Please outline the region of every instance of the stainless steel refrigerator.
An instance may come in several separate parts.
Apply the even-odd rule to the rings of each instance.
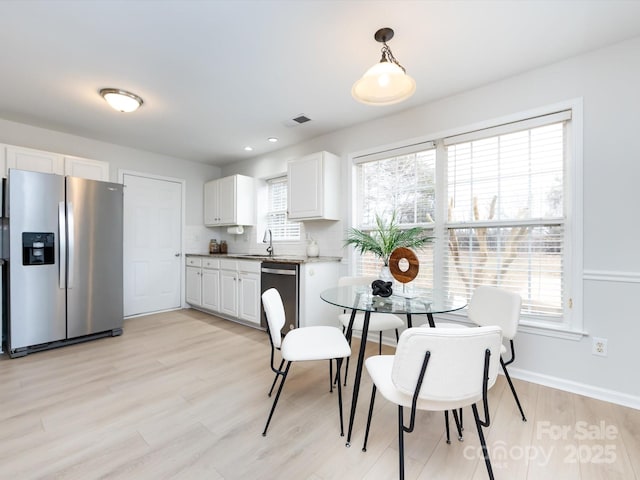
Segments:
[[[8,178],[8,202],[7,207],[9,244],[8,267],[8,292],[7,351],[12,358],[32,352],[107,335],[118,335],[122,333],[123,309],[123,251],[122,238],[123,186],[119,184],[11,169]]]

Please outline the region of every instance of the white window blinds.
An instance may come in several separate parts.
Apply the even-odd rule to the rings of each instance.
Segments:
[[[533,315],[561,317],[563,301],[563,258],[565,241],[564,190],[564,122],[454,144],[447,146],[449,218],[446,227],[449,245],[445,267],[450,290],[467,298],[478,285],[497,285],[519,293],[523,299],[523,312]]]
[[[274,241],[294,241],[300,239],[300,222],[292,222],[287,219],[287,176],[272,179],[267,181],[268,189],[268,199],[267,228],[271,229],[272,235]]]
[[[412,285],[426,288],[436,285],[445,288],[450,294],[469,299],[477,285],[494,285],[518,292],[523,299],[522,316],[536,321],[556,324],[570,318],[571,264],[571,226],[568,222],[570,184],[566,175],[570,158],[567,135],[571,112],[567,110],[453,136],[434,141],[438,148],[414,145],[413,152],[401,149],[355,158],[357,199],[355,227],[363,230],[374,229],[376,213],[387,217],[395,210],[401,225],[422,225],[432,232],[435,241],[417,253],[420,263],[419,275]],[[355,255],[358,273],[377,276],[382,263],[372,255]]]
[[[432,228],[435,215],[435,171],[436,157],[433,142],[419,146],[427,149],[413,152],[408,154],[404,149],[399,155],[366,162],[359,159],[356,168],[358,198],[357,215],[357,228],[366,231],[375,228],[376,214],[388,220],[392,213],[396,211],[396,219],[399,225],[409,227],[417,224]],[[433,245],[428,245],[417,253],[420,263],[420,273],[414,282],[414,286],[430,287],[432,283]],[[357,255],[357,268],[359,274],[377,277],[383,263],[372,254]]]

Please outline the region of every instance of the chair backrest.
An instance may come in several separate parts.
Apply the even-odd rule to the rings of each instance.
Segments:
[[[504,338],[512,340],[516,335],[519,322],[522,300],[520,296],[516,293],[499,288],[490,286],[478,286],[475,290],[469,303],[468,312],[468,316],[470,320],[480,326],[496,325],[500,327]]]
[[[344,276],[339,278],[338,282],[338,286],[352,286],[363,285],[370,286],[375,279],[377,278],[368,276]]]
[[[278,290],[274,288],[271,288],[262,293],[262,300],[272,343],[275,348],[280,348],[282,340],[281,330],[284,326],[286,317],[282,300]]]
[[[399,338],[392,370],[392,380],[397,389],[408,395],[414,395],[426,351],[431,352],[420,392],[419,397],[426,400],[445,402],[460,401],[471,398],[475,402],[481,398],[483,390],[485,351],[490,350],[488,377],[488,389],[495,383],[498,371],[502,338],[500,327],[495,326],[474,328],[431,328],[417,327],[406,329]]]

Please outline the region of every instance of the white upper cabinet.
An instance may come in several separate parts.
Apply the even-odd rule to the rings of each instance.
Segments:
[[[64,175],[64,157],[58,154],[32,149],[6,145],[6,169],[5,176],[9,169],[18,169],[46,173],[50,173]]]
[[[206,182],[204,188],[204,224],[208,226],[255,225],[255,182],[253,178],[241,175],[234,175]]]
[[[4,154],[0,156],[5,160],[0,165],[5,176],[7,175],[9,169],[16,169],[71,176],[95,180],[109,181],[109,164],[106,162],[71,156],[65,156],[60,154],[10,145],[1,146]]]
[[[340,180],[339,172],[340,166],[340,158],[328,152],[318,152],[288,163],[288,218],[294,220],[340,220],[339,208]]]
[[[109,181],[109,166],[108,162],[94,160],[77,157],[65,156],[64,159],[64,174],[71,176],[94,180],[105,181]]]

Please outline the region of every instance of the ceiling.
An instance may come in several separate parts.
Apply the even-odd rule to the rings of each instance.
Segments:
[[[636,36],[640,36],[640,1],[516,0],[492,1],[321,1],[126,0],[122,1],[0,0],[0,118],[195,161],[219,165],[257,156],[367,120],[378,118]],[[417,92],[407,101],[393,106],[375,107],[357,103],[350,94],[352,84],[380,57],[380,45],[372,38],[375,30],[387,26],[395,29],[395,37],[388,43],[397,59],[417,81]],[[126,114],[111,110],[97,92],[103,87],[123,88],[141,96],[145,103],[136,113]],[[289,120],[303,113],[312,121],[291,127]],[[267,137],[278,137],[279,143],[268,143]],[[243,151],[246,144],[255,148],[252,152]]]

